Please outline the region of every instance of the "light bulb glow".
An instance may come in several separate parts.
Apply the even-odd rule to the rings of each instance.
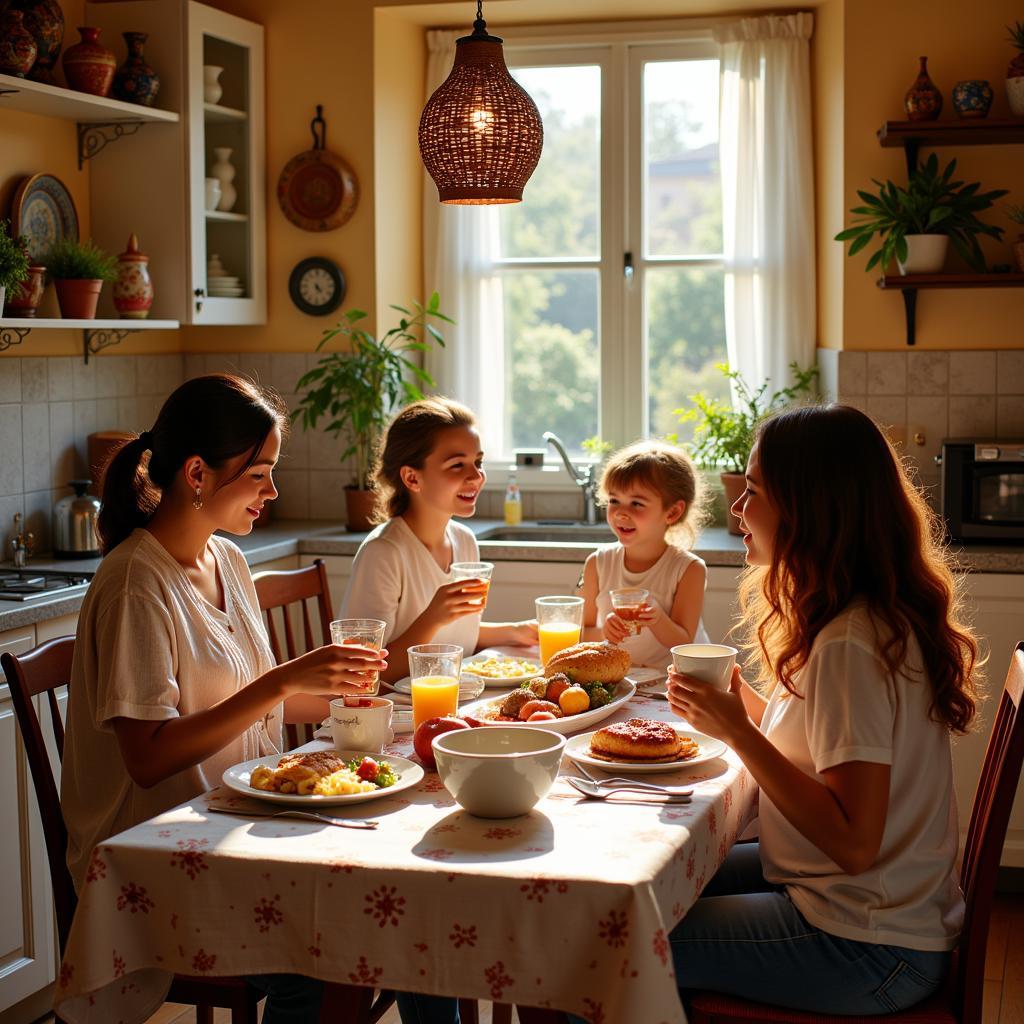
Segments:
[[[494,119],[494,114],[488,110],[475,110],[470,113],[470,124],[477,132],[482,134],[489,130]]]

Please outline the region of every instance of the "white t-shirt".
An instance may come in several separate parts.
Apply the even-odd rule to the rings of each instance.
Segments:
[[[699,557],[671,543],[654,565],[644,572],[629,572],[625,566],[625,548],[618,542],[597,548],[596,561],[598,580],[597,613],[596,625],[601,626],[612,610],[610,590],[631,587],[642,587],[649,591],[648,603],[660,607],[666,615],[670,615],[679,582],[693,563],[705,564]],[[639,634],[625,638],[621,645],[630,655],[633,665],[665,669],[672,659],[670,649],[660,643],[649,628],[642,628]],[[709,638],[700,618],[692,643],[707,643]]]
[[[146,529],[137,529],[103,560],[83,602],[77,631],[67,715],[67,732],[61,784],[61,803],[69,834],[68,863],[77,888],[81,886],[93,847],[105,839],[220,784],[223,771],[236,763],[278,751],[282,720],[280,707],[205,761],[147,789],[135,785],[128,773],[110,720],[117,717],[156,722],[205,710],[241,689],[274,666],[260,618],[255,590],[242,553],[232,542],[214,536],[210,542],[224,594],[224,612],[202,598],[176,560]]]
[[[919,646],[911,633],[903,668],[892,680],[879,655],[880,645],[867,604],[857,600],[824,628],[815,641],[808,662],[793,680],[802,699],[777,686],[764,713],[761,730],[790,761],[819,781],[823,770],[855,760],[892,766],[886,823],[877,860],[866,872],[850,877],[794,828],[764,794],[760,794],[761,854],[766,880],[785,885],[794,904],[810,923],[829,933],[853,940],[931,951],[950,950],[963,924],[964,903],[955,873],[958,833],[948,729],[928,715],[933,691],[924,673]]]
[[[441,569],[427,548],[400,515],[378,526],[363,541],[356,554],[342,613],[344,617],[376,618],[386,622],[385,644],[392,637],[402,635],[427,607],[440,586],[451,582],[450,572]],[[430,642],[462,645],[466,657],[476,651],[482,615],[467,615],[440,628]],[[454,562],[479,560],[479,550],[475,536],[467,527],[451,519],[446,529]]]

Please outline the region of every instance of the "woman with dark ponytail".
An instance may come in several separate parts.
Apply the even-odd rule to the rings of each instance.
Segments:
[[[61,799],[68,832],[68,863],[77,887],[81,885],[93,846],[110,836],[212,788],[228,766],[279,750],[282,700],[292,695],[359,692],[366,671],[386,669],[386,651],[330,644],[275,668],[261,621],[255,590],[240,548],[214,533],[248,534],[265,503],[277,497],[272,476],[289,420],[279,396],[242,378],[210,374],[184,383],[167,399],[152,429],[122,447],[107,468],[98,527],[105,557],[87,593],[80,616],[72,671]],[[323,985],[311,979],[279,974],[250,980],[269,996],[263,1024],[298,1024],[317,1020]]]

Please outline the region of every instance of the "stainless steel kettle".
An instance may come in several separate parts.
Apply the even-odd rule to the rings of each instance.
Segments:
[[[98,557],[100,553],[96,525],[101,503],[99,498],[86,492],[92,480],[71,480],[68,485],[76,491],[75,495],[65,497],[56,502],[54,509],[54,554],[59,557],[70,558]]]

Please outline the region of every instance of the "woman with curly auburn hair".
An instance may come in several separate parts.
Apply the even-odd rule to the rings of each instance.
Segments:
[[[790,409],[762,423],[746,471],[747,489],[730,510],[740,521],[749,566],[740,589],[749,660],[768,699],[735,672],[728,692],[671,671],[668,690],[673,709],[696,728],[730,743],[760,786],[760,842],[737,845],[672,936],[677,975],[682,988],[711,989],[807,1012],[867,1015],[902,1010],[931,994],[942,983],[965,911],[955,872],[958,838],[949,734],[966,732],[975,712],[976,641],[959,617],[959,595],[934,515],[908,479],[895,450],[869,418],[853,408],[835,405]]]

